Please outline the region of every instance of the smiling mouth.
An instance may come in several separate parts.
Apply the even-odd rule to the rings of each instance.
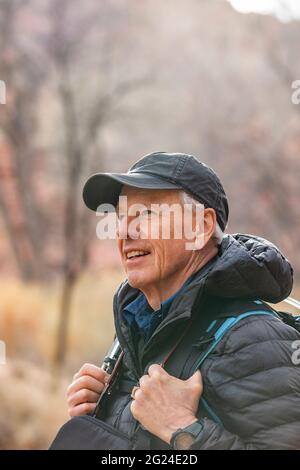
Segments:
[[[145,256],[150,254],[150,252],[139,250],[134,250],[136,251],[131,251],[126,254],[126,258],[127,260],[134,259],[140,257]]]

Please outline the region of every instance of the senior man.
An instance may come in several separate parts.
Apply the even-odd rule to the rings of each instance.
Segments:
[[[272,315],[260,315],[256,306],[264,301],[276,303],[284,299],[291,292],[293,271],[289,263],[275,246],[261,238],[242,234],[225,235],[229,212],[227,199],[223,186],[214,171],[191,155],[157,152],[146,156],[135,163],[126,174],[100,173],[92,176],[85,185],[83,195],[86,206],[96,211],[100,204],[108,203],[117,208],[119,219],[117,238],[120,255],[127,278],[119,287],[114,297],[114,318],[117,337],[124,353],[117,385],[106,403],[101,417],[106,423],[130,438],[139,430],[147,441],[146,449],[300,449],[300,369],[291,361],[293,341],[299,340],[299,333]],[[67,391],[70,417],[91,413],[109,375],[100,368],[86,363],[75,376]],[[204,362],[200,370],[193,371],[195,339],[202,339],[206,327],[223,312],[233,310],[237,302],[241,311],[255,313],[241,320],[227,332]],[[177,228],[185,228],[186,220],[178,218],[163,209],[171,206],[184,208],[188,204],[192,209],[192,229],[188,237],[183,229],[181,237],[176,236]],[[170,227],[170,237],[163,237],[162,227],[167,214]],[[126,196],[128,212],[120,214],[120,196]],[[197,220],[196,214],[199,203],[203,209],[201,221]],[[129,211],[137,205],[145,209]],[[248,210],[255,210],[249,202]]]

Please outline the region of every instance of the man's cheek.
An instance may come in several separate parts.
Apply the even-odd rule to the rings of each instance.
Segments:
[[[161,274],[163,265],[163,260],[162,262],[163,257],[161,251],[157,245],[154,250],[153,250],[151,254],[152,260],[150,260],[151,262],[152,271],[156,273],[157,277]]]
[[[140,231],[140,237],[141,239],[152,240],[158,240],[160,237],[160,229],[159,224],[154,220],[148,219],[142,222],[139,227]]]
[[[122,258],[123,245],[123,241],[121,239],[117,238],[117,247],[119,254],[121,257]]]

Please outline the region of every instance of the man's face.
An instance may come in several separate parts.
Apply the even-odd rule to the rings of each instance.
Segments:
[[[119,219],[118,234],[118,247],[129,284],[133,287],[140,289],[161,285],[165,282],[172,279],[187,268],[193,255],[193,250],[186,250],[186,243],[189,241],[184,235],[177,239],[173,236],[183,231],[184,218],[174,216],[174,211],[170,213],[166,210],[155,210],[155,205],[164,204],[168,207],[174,204],[174,210],[182,211],[182,207],[179,190],[146,190],[124,186],[121,195],[127,197],[127,212],[122,218],[122,209],[118,206]],[[129,210],[136,204],[142,204],[146,208],[140,213]],[[169,239],[162,235],[162,227],[169,226],[170,234]],[[152,233],[160,235],[153,238]]]

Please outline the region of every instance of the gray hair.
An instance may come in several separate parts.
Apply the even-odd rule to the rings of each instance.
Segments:
[[[191,205],[195,207],[200,203],[197,200],[183,190],[180,190],[180,198],[182,203]],[[217,221],[216,225],[215,230],[212,236],[212,238],[214,241],[216,245],[220,245],[222,242],[224,235],[224,233],[221,228]]]

